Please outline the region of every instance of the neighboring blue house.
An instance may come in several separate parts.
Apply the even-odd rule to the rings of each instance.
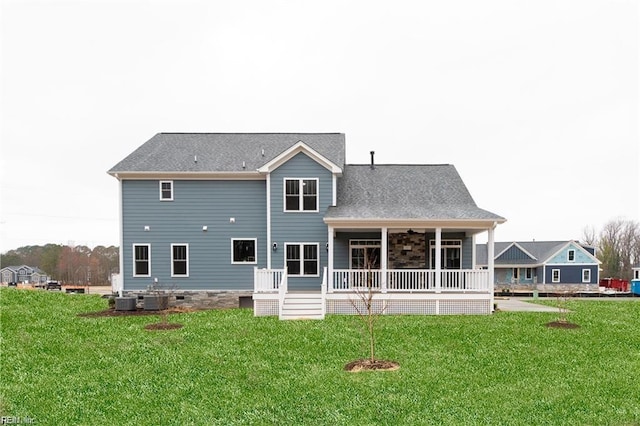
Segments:
[[[337,133],[313,134],[194,134],[160,133],[145,143],[109,171],[120,183],[122,293],[135,294],[143,292],[152,282],[176,287],[177,302],[188,305],[237,306],[252,300],[255,315],[279,315],[284,318],[323,317],[325,313],[354,313],[352,302],[358,291],[370,285],[379,292],[376,297],[387,313],[490,313],[493,307],[492,270],[476,270],[473,253],[476,234],[486,232],[492,242],[495,227],[506,219],[477,207],[453,165],[383,165],[373,164],[359,165],[345,165],[345,135]]]
[[[598,291],[600,261],[595,257],[595,248],[575,241],[534,241],[530,242],[495,242],[494,277],[497,289],[526,290],[569,290]],[[480,267],[487,267],[487,244],[477,245],[476,254],[477,258],[476,264]]]

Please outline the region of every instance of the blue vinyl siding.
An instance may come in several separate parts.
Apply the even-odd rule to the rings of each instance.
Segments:
[[[381,240],[381,232],[337,232],[334,241],[334,269],[350,269],[350,240]]]
[[[583,252],[581,247],[574,244],[570,244],[553,257],[546,262],[548,264],[565,264],[569,263],[582,264],[590,264],[594,262],[592,258],[588,256],[585,252]],[[575,252],[575,258],[573,262],[569,262],[567,259],[568,251],[573,249]]]
[[[519,247],[513,245],[510,247],[496,259],[496,262],[501,262],[499,261],[518,263],[517,261],[530,261],[533,259],[522,251]]]
[[[266,181],[226,181],[174,180],[174,201],[159,201],[159,180],[124,180],[122,184],[124,241],[123,246],[123,277],[125,290],[143,290],[157,277],[161,285],[175,285],[178,290],[253,290],[253,266],[266,267]],[[231,238],[257,238],[257,264],[231,265]],[[132,245],[134,244],[151,244],[151,277],[132,277]],[[171,243],[189,244],[189,277],[171,277]],[[144,226],[149,226],[149,231],[144,231]],[[236,223],[229,223],[232,216]],[[209,229],[204,233],[203,226]]]
[[[332,173],[305,154],[299,153],[272,172],[270,177],[271,205],[271,234],[272,242],[278,243],[278,249],[272,253],[272,268],[283,268],[285,263],[285,243],[319,243],[318,256],[319,254],[318,277],[290,277],[288,282],[289,288],[299,290],[306,289],[319,291],[322,280],[323,268],[327,266],[327,254],[326,245],[328,238],[328,230],[323,218],[328,207],[332,204],[333,184]],[[284,212],[284,182],[285,178],[300,179],[304,178],[313,179],[318,178],[318,212]]]
[[[546,275],[546,284],[598,284],[598,265],[548,265],[545,267]],[[590,283],[582,283],[582,273],[583,269],[590,269],[591,272]],[[553,283],[552,278],[553,278],[552,271],[554,269],[560,269],[560,282],[556,283]]]

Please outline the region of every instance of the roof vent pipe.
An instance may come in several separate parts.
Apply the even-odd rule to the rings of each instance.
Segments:
[[[375,151],[370,151],[371,159],[371,169],[374,169],[375,167],[374,159]]]

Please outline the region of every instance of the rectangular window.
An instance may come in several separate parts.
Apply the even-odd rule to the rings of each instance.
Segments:
[[[525,271],[525,279],[527,280],[531,280],[532,278],[532,268],[526,268]]]
[[[285,179],[284,184],[285,194],[284,207],[284,211],[290,212],[303,211],[315,212],[318,211],[318,179]]]
[[[570,262],[574,262],[575,260],[575,250],[571,249],[567,251],[567,260]]]
[[[163,201],[172,201],[173,199],[173,181],[160,181],[159,184],[160,196],[160,200]]]
[[[189,275],[188,260],[188,245],[184,244],[171,244],[172,262],[172,271],[171,273],[172,277],[187,276]]]
[[[307,244],[299,244],[285,244],[286,260],[286,268],[287,266],[289,276],[318,276],[319,264],[318,255],[319,251],[317,243]]]
[[[591,279],[591,270],[589,269],[583,269],[582,272],[582,283],[590,283]]]
[[[231,239],[232,249],[232,263],[235,264],[257,264],[256,255],[256,247],[257,239]]]
[[[150,244],[133,244],[133,277],[150,277]]]
[[[441,240],[441,269],[461,269],[461,258],[462,240]],[[435,267],[435,240],[430,240],[430,247],[431,259],[430,263],[433,270]]]
[[[516,280],[520,279],[519,278],[519,269],[517,268],[513,268],[513,278]]]
[[[560,270],[558,269],[552,269],[552,283],[559,283],[560,281]]]

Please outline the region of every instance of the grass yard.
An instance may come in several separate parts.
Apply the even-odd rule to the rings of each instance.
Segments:
[[[492,316],[390,316],[381,318],[378,327],[378,357],[399,361],[400,371],[348,373],[341,370],[347,362],[367,356],[367,349],[357,317],[330,316],[324,321],[282,321],[269,317],[254,318],[250,310],[211,311],[172,315],[169,320],[185,324],[181,329],[169,331],[146,331],[144,325],[158,321],[157,317],[82,318],[76,314],[106,309],[107,301],[96,296],[4,289],[0,293],[1,320],[0,415],[34,419],[39,425],[187,424],[228,425],[242,424],[315,425],[525,424],[640,425],[640,301],[569,301],[569,320],[581,326],[572,330],[546,328],[545,324],[558,318],[555,314],[500,312]]]

